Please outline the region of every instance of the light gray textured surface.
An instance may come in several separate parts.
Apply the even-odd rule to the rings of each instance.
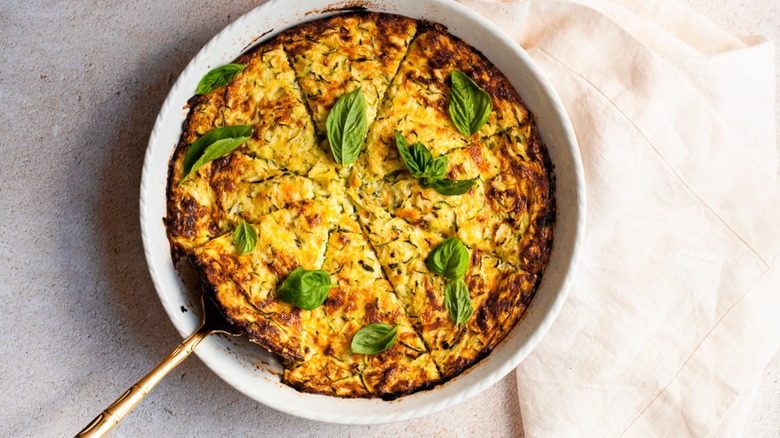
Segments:
[[[138,216],[138,195],[142,163],[148,136],[165,95],[192,55],[228,23],[261,2],[219,2],[147,1],[128,4],[79,0],[70,2],[0,2],[0,101],[5,109],[0,115],[0,211],[5,211],[0,241],[0,302],[6,314],[0,321],[0,393],[0,436],[72,436],[136,380],[154,367],[180,340],[155,295],[143,255]],[[214,376],[197,358],[189,359],[171,374],[115,431],[114,436],[396,436],[417,435],[458,436],[523,436],[514,373],[477,397],[448,410],[415,421],[370,427],[329,425],[296,418],[271,410],[245,397]],[[752,1],[746,8],[739,0],[685,0],[695,9],[736,34],[765,34],[778,41],[780,21],[771,0]],[[780,356],[776,356],[764,377],[746,431],[748,436],[780,436]]]

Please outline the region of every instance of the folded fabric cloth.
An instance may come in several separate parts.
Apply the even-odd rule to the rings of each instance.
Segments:
[[[462,0],[464,4],[485,16],[509,34],[533,57],[556,89],[570,115],[581,150],[587,185],[587,229],[581,262],[568,300],[550,332],[517,370],[520,402],[526,436],[734,436],[742,433],[756,387],[770,358],[780,347],[780,209],[774,117],[774,47],[763,38],[743,40],[726,33],[678,2],[653,0],[626,0],[493,2]]]

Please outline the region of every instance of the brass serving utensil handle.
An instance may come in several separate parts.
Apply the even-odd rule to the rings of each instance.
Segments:
[[[103,437],[114,427],[131,411],[135,408],[146,395],[172,370],[191,354],[198,344],[209,335],[216,332],[237,335],[232,330],[217,326],[214,318],[208,318],[214,315],[209,315],[204,318],[198,330],[187,338],[155,368],[130,388],[85,427],[76,437],[81,438],[90,438]],[[201,308],[207,313],[214,313],[208,300],[205,309],[201,298]]]

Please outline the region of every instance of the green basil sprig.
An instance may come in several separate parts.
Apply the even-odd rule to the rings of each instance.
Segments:
[[[477,85],[472,79],[462,72],[456,70],[451,73],[452,91],[448,108],[451,119],[458,130],[467,137],[474,135],[486,123],[492,109],[492,103],[489,94]]]
[[[211,131],[200,137],[190,145],[185,155],[183,162],[183,171],[184,175],[180,181],[179,185],[200,168],[207,163],[223,156],[231,152],[247,141],[251,137],[252,131],[252,125],[239,125],[219,128]]]
[[[473,313],[473,309],[467,284],[462,279],[468,269],[469,259],[469,251],[458,238],[448,238],[434,246],[426,259],[426,264],[433,273],[447,277],[450,281],[446,284],[445,289],[444,303],[451,319],[458,325],[468,321]]]
[[[433,158],[431,152],[422,143],[418,142],[409,147],[405,138],[401,132],[395,130],[394,133],[399,154],[402,160],[413,177],[418,179],[423,187],[430,187],[442,194],[449,196],[463,194],[476,184],[476,179],[458,180],[452,180],[445,178],[448,162],[447,156],[441,156]]]
[[[405,138],[400,131],[394,130],[396,145],[400,156],[413,177],[423,180],[427,182],[443,179],[446,173],[448,162],[448,158],[444,156],[433,158],[431,152],[422,143],[418,142],[409,147]]]
[[[469,253],[463,242],[454,237],[443,240],[432,248],[426,260],[426,264],[433,273],[444,276],[450,279],[457,279],[464,276],[468,267],[469,259]]]
[[[251,253],[255,248],[257,240],[257,234],[255,228],[242,219],[240,223],[237,226],[234,233],[233,241],[240,255],[245,255]]]
[[[226,85],[234,78],[245,69],[246,66],[242,64],[227,64],[213,69],[206,73],[200,81],[197,88],[196,93],[198,95],[203,95]]]
[[[310,310],[320,306],[327,298],[330,289],[337,286],[331,283],[331,279],[329,274],[322,270],[308,270],[298,267],[285,279],[276,292],[277,297],[281,300],[296,307],[303,309]]]
[[[377,323],[368,325],[360,329],[353,337],[351,343],[351,349],[352,353],[367,354],[371,355],[380,353],[390,348],[396,342],[398,331],[398,325],[392,326],[382,323]]]
[[[473,313],[473,308],[467,285],[462,279],[458,278],[449,282],[445,287],[445,298],[444,300],[445,306],[449,312],[450,318],[458,325],[468,321]]]
[[[326,123],[327,136],[335,161],[343,166],[352,163],[357,159],[367,132],[367,105],[361,87],[341,96],[333,106],[327,118]]]

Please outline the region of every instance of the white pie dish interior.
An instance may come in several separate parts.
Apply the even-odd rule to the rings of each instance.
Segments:
[[[555,168],[557,213],[552,253],[541,286],[522,319],[502,343],[488,356],[459,376],[445,384],[389,402],[376,399],[344,399],[298,392],[280,382],[281,365],[278,359],[243,338],[210,336],[196,349],[196,353],[207,366],[233,387],[259,402],[283,412],[318,421],[355,424],[374,424],[411,419],[439,411],[461,402],[494,384],[515,368],[538,344],[555,319],[566,298],[577,263],[585,226],[585,190],[582,165],[576,139],[564,107],[552,87],[532,60],[518,45],[487,20],[461,5],[450,0],[390,0],[379,2],[360,2],[366,9],[442,23],[452,33],[478,49],[507,76],[535,117]],[[217,35],[192,59],[168,94],[152,131],[144,163],[140,197],[141,226],[145,253],[153,281],[164,308],[180,334],[186,337],[196,329],[197,316],[193,313],[201,290],[186,266],[174,266],[163,223],[168,162],[180,135],[183,121],[187,115],[186,102],[193,94],[199,80],[211,68],[230,62],[250,47],[300,23],[343,12],[340,8],[355,6],[355,2],[334,2],[330,0],[311,0],[303,2],[272,0],[240,17]]]

